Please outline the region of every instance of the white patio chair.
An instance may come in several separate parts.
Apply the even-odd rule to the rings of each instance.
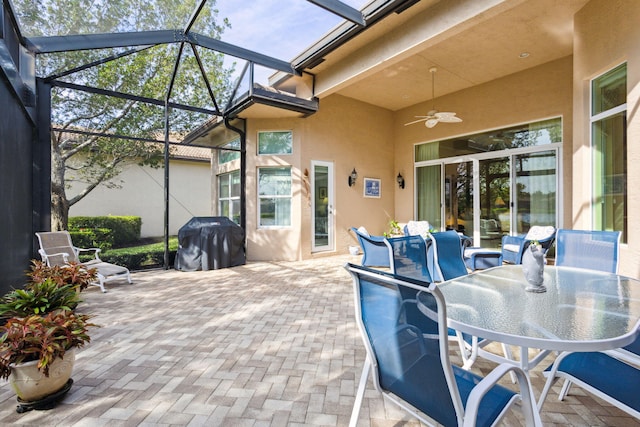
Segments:
[[[129,270],[125,267],[120,266],[102,261],[99,257],[100,248],[79,248],[74,246],[68,231],[58,231],[56,232],[43,232],[35,233],[39,241],[40,246],[39,253],[42,259],[49,266],[59,265],[61,266],[71,262],[77,262],[89,268],[95,268],[97,271],[98,282],[93,284],[99,286],[102,292],[106,292],[104,285],[106,282],[126,278],[128,283],[132,283]],[[79,259],[79,253],[86,251],[94,251],[94,259],[81,263]]]

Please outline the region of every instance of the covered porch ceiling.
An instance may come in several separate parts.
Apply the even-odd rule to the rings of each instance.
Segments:
[[[392,14],[360,35],[325,56],[324,61],[306,70],[315,75],[315,95],[321,99],[331,94],[336,93],[393,111],[397,111],[432,99],[430,67],[436,67],[436,98],[490,81],[570,55],[573,50],[573,15],[586,4],[589,0],[568,0],[559,2],[555,0],[484,0],[464,1],[422,0],[400,14]],[[252,111],[247,111],[245,117],[253,117]]]

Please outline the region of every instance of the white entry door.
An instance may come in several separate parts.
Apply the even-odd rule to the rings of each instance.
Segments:
[[[333,208],[334,204],[333,177],[333,163],[320,161],[312,161],[311,193],[312,201],[312,251],[317,252],[330,250],[334,250],[334,219]]]

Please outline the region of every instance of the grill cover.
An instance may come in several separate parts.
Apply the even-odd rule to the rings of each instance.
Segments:
[[[179,247],[176,255],[175,268],[182,271],[188,271],[211,270],[246,264],[246,260],[244,244],[245,232],[241,227],[226,217],[194,217],[180,228],[178,233]]]

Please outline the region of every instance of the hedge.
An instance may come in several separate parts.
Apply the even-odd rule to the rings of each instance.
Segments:
[[[99,248],[103,251],[111,249],[114,245],[114,234],[113,230],[105,228],[97,228],[93,229],[87,229],[73,230],[69,231],[73,243],[76,247],[85,248]]]
[[[127,267],[133,271],[153,267],[160,267],[164,265],[164,242],[126,248],[112,249],[100,254],[100,257],[103,261]],[[173,267],[178,245],[178,240],[176,236],[169,239],[169,265]]]
[[[80,216],[78,217],[70,217],[68,223],[69,232],[72,233],[72,238],[76,246],[82,246],[75,239],[73,232],[80,232],[85,233],[89,230],[94,230],[107,229],[113,232],[111,243],[111,247],[120,247],[133,244],[139,240],[141,235],[141,227],[142,221],[140,216],[100,216],[90,217]],[[100,247],[104,250],[109,247],[102,247],[98,235],[102,232],[96,232],[96,241],[90,247]],[[90,239],[90,236],[83,237],[79,235],[79,239],[85,238]]]

